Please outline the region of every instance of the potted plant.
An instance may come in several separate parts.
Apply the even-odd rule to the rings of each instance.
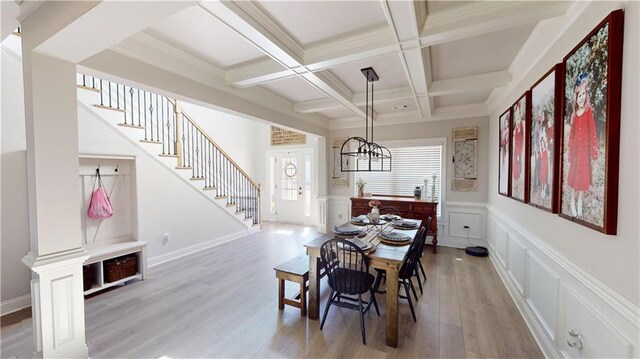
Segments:
[[[382,203],[378,200],[372,200],[368,203],[370,207],[372,207],[371,213],[373,222],[377,222],[378,221],[380,213],[378,207]]]

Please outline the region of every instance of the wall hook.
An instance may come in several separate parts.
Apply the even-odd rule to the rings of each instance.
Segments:
[[[117,174],[118,171],[118,167],[120,166],[116,165],[115,171]]]

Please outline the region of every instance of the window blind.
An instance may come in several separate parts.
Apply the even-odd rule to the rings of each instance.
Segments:
[[[359,177],[366,181],[365,191],[369,193],[388,195],[408,195],[413,196],[413,191],[416,186],[423,186],[425,177],[429,180],[429,187],[425,193],[422,193],[422,198],[431,198],[432,175],[436,174],[436,197],[439,201],[441,197],[442,159],[442,145],[424,146],[388,147],[392,155],[392,172],[359,172],[355,174],[355,183]],[[439,203],[437,209],[439,217],[441,213],[441,204]],[[357,193],[357,187],[354,185],[354,193]]]

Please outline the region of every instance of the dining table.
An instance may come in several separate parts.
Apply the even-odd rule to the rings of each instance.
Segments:
[[[422,220],[412,219],[404,219],[408,221],[412,221],[418,224],[418,228],[412,229],[398,228],[390,222],[382,225],[367,225],[363,226],[367,232],[360,240],[369,242],[373,245],[371,249],[365,251],[371,268],[386,269],[386,281],[387,285],[386,292],[386,344],[397,349],[398,343],[398,295],[399,285],[389,285],[390,283],[398,283],[398,274],[411,243],[399,245],[383,243],[378,235],[382,231],[400,231],[413,239]],[[321,265],[320,250],[323,243],[330,239],[336,238],[335,233],[329,233],[304,244],[309,258],[309,280],[308,313],[309,319],[318,320],[320,311],[320,293]]]

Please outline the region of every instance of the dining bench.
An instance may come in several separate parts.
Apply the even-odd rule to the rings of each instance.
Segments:
[[[274,268],[278,282],[278,306],[279,310],[283,310],[285,304],[301,309],[301,316],[307,316],[307,306],[306,293],[308,290],[307,282],[309,277],[309,260],[307,254],[302,254],[286,262],[279,265]],[[301,292],[292,299],[285,297],[285,281],[291,281],[299,284]]]

